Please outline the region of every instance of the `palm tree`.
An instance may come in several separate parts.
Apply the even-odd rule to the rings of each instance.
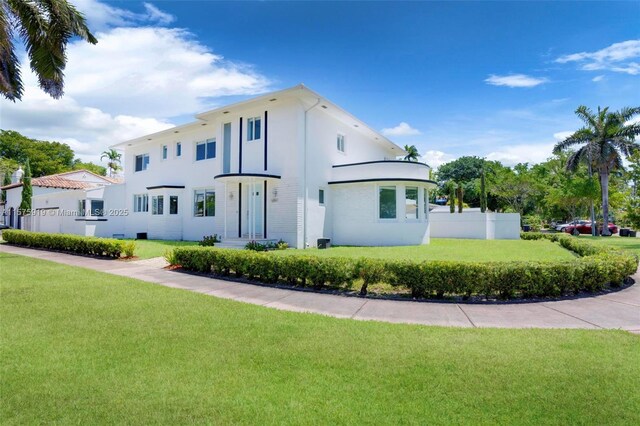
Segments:
[[[122,154],[114,149],[110,149],[103,152],[100,158],[101,162],[106,156],[107,160],[107,166],[109,169],[109,174],[111,177],[121,168],[120,163]]]
[[[632,108],[625,108],[615,112],[609,112],[607,107],[603,109],[599,108],[595,115],[587,106],[579,106],[574,113],[586,124],[563,141],[556,144],[553,152],[557,154],[570,147],[577,145],[583,145],[569,156],[566,165],[567,171],[575,171],[581,162],[598,172],[601,186],[603,221],[602,235],[611,235],[608,228],[609,218],[609,209],[608,192],[609,176],[612,171],[623,168],[622,162],[623,156],[627,158],[632,154],[640,149],[640,144],[635,142],[635,136],[640,135],[640,123],[628,124],[635,115],[640,114],[640,107]]]
[[[404,158],[405,161],[417,161],[419,157],[419,153],[418,150],[415,145],[406,145],[405,144],[404,149],[407,153],[407,154]]]
[[[14,101],[22,99],[24,89],[21,77],[20,65],[13,41],[18,35],[24,43],[30,62],[30,67],[38,77],[39,85],[47,94],[57,99],[63,95],[64,83],[64,71],[66,64],[66,46],[70,39],[77,36],[92,44],[96,44],[97,40],[90,32],[86,24],[84,16],[66,0],[0,0],[0,91],[5,98]]]

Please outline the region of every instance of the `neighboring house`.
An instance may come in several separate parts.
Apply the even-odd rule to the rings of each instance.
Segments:
[[[134,237],[139,233],[147,233],[149,238],[198,240],[206,235],[219,234],[224,242],[242,244],[247,240],[282,239],[297,248],[315,246],[319,238],[329,238],[337,245],[392,245],[429,243],[429,225],[427,203],[429,190],[437,185],[429,179],[429,166],[422,163],[395,160],[405,153],[403,149],[350,114],[303,85],[195,115],[197,121],[117,144],[111,148],[124,150],[126,207],[129,211],[123,233],[128,237]]]
[[[7,192],[7,200],[2,209],[2,219],[3,223],[14,228],[20,228],[38,231],[79,233],[70,228],[65,230],[55,226],[61,219],[60,207],[57,198],[66,198],[66,193],[85,194],[86,191],[99,189],[119,182],[115,179],[98,175],[87,170],[78,170],[46,176],[31,178],[33,196],[32,201],[32,214],[24,216],[19,215],[19,209],[22,199],[22,185],[23,172],[20,168],[12,174],[12,183],[0,188]],[[81,198],[77,198],[72,210],[77,211]],[[51,219],[42,220],[41,216],[47,216]],[[98,205],[94,201],[94,208]],[[48,199],[52,200],[50,205]],[[82,219],[78,217],[74,219]]]

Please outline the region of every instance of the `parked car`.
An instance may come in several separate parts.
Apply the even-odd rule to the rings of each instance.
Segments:
[[[591,222],[588,220],[575,220],[565,223],[560,223],[555,225],[555,228],[557,231],[564,232],[567,227],[570,226],[589,224]]]
[[[592,234],[592,223],[589,221],[585,221],[586,223],[571,225],[565,227],[563,231],[575,235],[584,234],[588,234],[588,235]],[[614,234],[618,232],[618,228],[614,223],[609,223],[608,228],[611,234]],[[598,224],[597,229],[598,234],[602,234],[602,225]]]

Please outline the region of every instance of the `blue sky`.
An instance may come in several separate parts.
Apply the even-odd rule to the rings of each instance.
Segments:
[[[521,161],[542,162],[556,140],[580,125],[573,112],[578,105],[619,107],[640,104],[640,2],[216,2],[212,1],[114,2],[76,0],[79,9],[85,12],[100,41],[97,47],[71,45],[67,93],[73,104],[76,127],[69,133],[56,117],[61,104],[42,100],[36,93],[26,100],[38,101],[39,121],[56,124],[38,126],[21,115],[20,107],[0,103],[8,117],[2,125],[54,139],[66,140],[88,158],[106,143],[88,130],[82,134],[82,114],[97,115],[101,125],[121,126],[123,131],[110,134],[109,138],[126,137],[190,120],[194,112],[303,82],[382,132],[383,128],[399,145],[415,144],[428,162],[435,164],[463,155],[478,155],[512,164]],[[143,58],[148,58],[148,76],[143,71]]]

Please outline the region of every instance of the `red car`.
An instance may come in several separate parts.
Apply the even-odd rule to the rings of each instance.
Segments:
[[[564,228],[564,232],[569,233],[575,235],[584,234],[591,235],[592,231],[591,222],[586,222],[580,224],[574,225],[570,225]],[[614,223],[609,223],[608,228],[611,234],[614,234],[618,232],[618,228]],[[602,225],[598,225],[597,231],[600,235],[602,231]]]

